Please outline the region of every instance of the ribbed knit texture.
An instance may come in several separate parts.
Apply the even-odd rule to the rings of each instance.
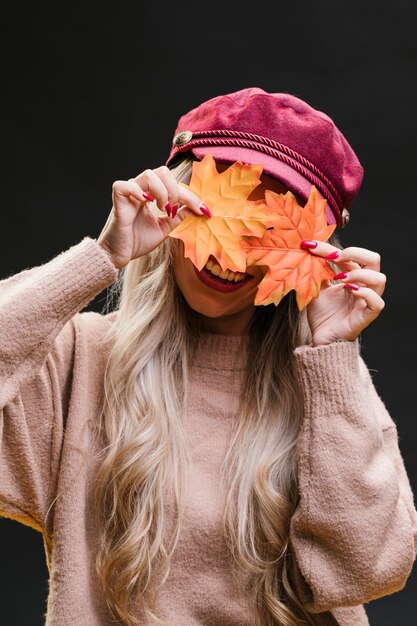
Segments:
[[[0,514],[42,531],[50,576],[46,626],[108,626],[112,624],[93,569],[97,532],[93,522],[92,497],[96,468],[91,460],[90,425],[98,414],[103,394],[102,383],[107,350],[99,341],[114,317],[79,311],[103,289],[115,281],[117,273],[110,260],[94,240],[87,238],[41,267],[31,268],[0,283]],[[320,626],[364,626],[368,623],[363,603],[404,588],[416,556],[417,518],[412,491],[399,448],[396,427],[375,389],[368,369],[361,357],[358,342],[338,342],[319,347],[301,346],[294,351],[305,404],[305,416],[297,443],[300,501],[289,526],[294,565],[293,574],[297,593]],[[254,620],[245,605],[245,596],[232,588],[230,565],[220,523],[225,493],[220,488],[220,469],[241,395],[246,358],[247,338],[204,334],[191,370],[184,422],[192,464],[184,524],[167,582],[159,595],[159,611],[174,626],[253,626]],[[167,519],[173,521],[172,502],[168,495],[166,505]]]

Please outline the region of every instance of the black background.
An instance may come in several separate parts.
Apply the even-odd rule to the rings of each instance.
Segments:
[[[417,90],[415,81],[417,8],[416,0],[370,0],[299,2],[189,2],[105,2],[40,4],[2,3],[3,127],[5,154],[2,177],[0,269],[1,278],[46,261],[86,236],[97,237],[111,207],[111,185],[115,179],[125,179],[166,162],[178,117],[206,99],[253,85],[272,92],[290,92],[331,116],[353,146],[366,170],[362,189],[351,209],[351,223],[339,233],[342,244],[364,247],[382,254],[382,271],[388,276],[383,313],[362,334],[362,355],[374,374],[374,383],[398,426],[400,446],[413,489],[417,483],[416,445],[416,362],[415,339],[416,282],[413,266],[417,220],[415,190]],[[47,575],[41,535],[10,520],[0,520],[0,579],[1,623],[10,626],[41,626],[47,591]],[[411,625],[417,611],[415,570],[403,591],[366,605],[372,626]],[[100,311],[106,294],[101,294],[89,307]]]

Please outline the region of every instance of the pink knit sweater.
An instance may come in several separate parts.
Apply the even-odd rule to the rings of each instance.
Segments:
[[[0,282],[0,514],[31,526],[43,534],[50,579],[46,621],[47,626],[108,626],[114,623],[106,610],[93,567],[97,533],[92,520],[92,492],[95,469],[89,449],[89,428],[100,406],[106,349],[97,342],[114,317],[80,311],[102,290],[116,280],[117,273],[109,259],[93,239],[86,238],[51,261]],[[369,623],[362,604],[404,588],[416,557],[417,519],[413,495],[398,445],[397,429],[374,387],[357,340],[318,347],[302,346],[294,351],[305,399],[305,417],[298,440],[300,502],[291,521],[290,538],[294,555],[297,592],[320,625],[363,626]],[[246,610],[244,598],[234,596],[230,584],[231,578],[220,524],[222,495],[219,488],[219,471],[239,397],[245,363],[246,337],[204,334],[197,359],[191,372],[185,427],[194,465],[182,534],[174,556],[170,575],[160,594],[159,611],[174,626],[253,626],[253,616]],[[168,518],[173,513],[167,501]]]

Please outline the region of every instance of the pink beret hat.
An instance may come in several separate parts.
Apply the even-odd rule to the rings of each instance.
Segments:
[[[301,99],[286,93],[269,93],[260,88],[254,87],[215,97],[194,108],[180,118],[175,131],[171,150],[166,165],[174,165],[188,150],[201,160],[208,152],[219,162],[232,163],[238,160],[251,164],[262,164],[264,173],[277,179],[306,201],[313,183],[326,202],[327,223],[343,227],[350,221],[348,209],[359,190],[363,179],[363,168],[349,143],[330,117],[324,113],[313,108]]]

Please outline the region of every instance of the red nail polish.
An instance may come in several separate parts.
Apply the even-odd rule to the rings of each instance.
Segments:
[[[209,209],[205,204],[201,203],[199,206],[200,210],[208,217],[212,217],[212,215]]]
[[[178,211],[179,206],[177,202],[176,204],[173,205],[172,209],[171,218],[174,218],[176,215]]]
[[[340,253],[338,251],[334,251],[326,256],[325,257],[326,260],[330,260],[338,258]]]
[[[359,287],[353,284],[349,283],[345,283],[345,286],[353,290],[359,290]]]
[[[310,240],[304,240],[300,242],[300,246],[303,248],[308,249],[313,249],[317,247],[318,243],[314,241]]]
[[[333,276],[332,279],[333,280],[345,279],[346,278],[348,274],[346,272],[342,272]]]
[[[168,201],[165,206],[165,209],[167,213],[168,217],[170,217],[171,216],[172,208],[171,204]]]
[[[154,201],[154,198],[147,192],[143,192],[143,195],[146,200],[150,202]]]

